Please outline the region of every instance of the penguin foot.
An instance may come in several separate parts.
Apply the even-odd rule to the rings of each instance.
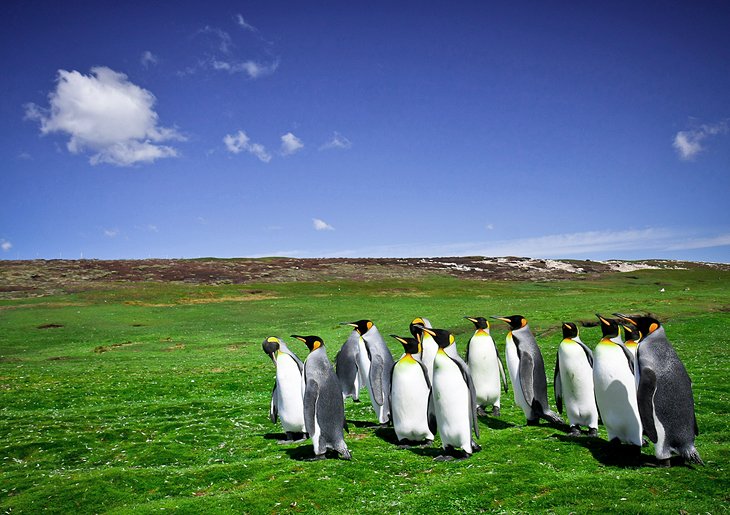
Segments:
[[[482,450],[482,448],[479,444],[472,440],[471,443],[472,449],[473,454]]]
[[[340,459],[347,460],[347,461],[351,460],[351,455],[348,449],[346,449],[338,454],[340,454]]]
[[[576,437],[581,436],[580,426],[576,425],[572,425],[569,429],[567,436],[572,437]]]
[[[314,455],[316,456],[307,459],[306,461],[317,461],[326,459],[326,454],[321,454],[317,455]]]
[[[487,416],[487,413],[483,407],[484,406],[477,406],[476,410],[477,416]]]
[[[598,436],[598,432],[597,428],[589,428],[589,431],[588,436],[592,437],[596,437]]]
[[[526,421],[526,425],[529,426],[535,426],[539,425],[539,418],[535,418],[537,419],[529,419]]]
[[[500,417],[501,415],[500,406],[493,406],[491,415],[495,417]]]
[[[455,457],[451,455],[439,455],[434,458],[433,461],[442,462],[451,461],[455,460]]]
[[[671,466],[671,460],[668,458],[664,459],[659,459],[657,463],[657,466],[661,468],[670,468]]]

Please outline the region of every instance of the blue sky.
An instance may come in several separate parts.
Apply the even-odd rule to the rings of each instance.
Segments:
[[[560,258],[627,259],[660,258],[730,262],[730,35],[728,2],[610,2],[597,5],[537,2],[362,2],[11,2],[0,3],[2,201],[0,205],[0,259],[285,256],[295,257],[505,255]]]

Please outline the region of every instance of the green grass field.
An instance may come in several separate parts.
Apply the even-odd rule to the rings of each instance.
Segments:
[[[421,281],[334,282],[206,286],[185,284],[127,283],[59,296],[0,301],[0,513],[148,513],[164,511],[254,513],[305,512],[366,513],[494,512],[611,512],[718,513],[727,511],[730,498],[728,413],[730,405],[729,358],[730,273],[706,268],[684,270],[649,270],[567,282],[477,282],[437,276]],[[420,315],[455,333],[461,354],[474,328],[463,316],[526,315],[544,354],[552,397],[552,374],[562,321],[595,321],[594,313],[618,312],[652,312],[660,319],[692,378],[700,433],[696,444],[706,466],[655,468],[652,446],[646,447],[641,462],[628,462],[605,447],[605,429],[599,428],[600,439],[570,439],[550,426],[527,427],[509,392],[502,400],[502,417],[480,419],[482,452],[459,462],[433,462],[439,448],[397,449],[392,430],[375,427],[370,403],[345,401],[350,430],[346,438],[353,460],[303,461],[312,454],[311,442],[280,446],[281,428],[268,421],[268,409],[275,368],[260,346],[266,335],[282,336],[303,360],[307,349],[289,334],[320,334],[332,360],[351,329],[338,323],[370,317],[384,334],[407,334],[409,320]],[[593,348],[600,337],[599,327],[586,327],[580,335]],[[495,322],[491,334],[503,351],[506,326]],[[402,349],[394,339],[388,343],[397,359]]]

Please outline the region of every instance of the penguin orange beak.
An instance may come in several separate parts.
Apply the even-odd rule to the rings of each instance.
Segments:
[[[627,321],[634,325],[637,325],[635,321],[628,316],[618,313],[613,313],[613,315],[617,317]]]
[[[498,316],[491,316],[490,318],[498,320],[511,324],[511,320],[509,318]]]
[[[420,329],[424,332],[432,336],[435,336],[436,334],[433,330],[424,326],[420,324],[414,324],[414,326]]]

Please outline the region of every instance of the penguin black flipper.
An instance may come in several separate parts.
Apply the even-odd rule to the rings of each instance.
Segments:
[[[501,378],[504,388],[505,393],[509,392],[508,391],[508,385],[504,368],[498,348],[495,342],[494,347],[496,352],[498,365]]]
[[[638,407],[644,433],[655,444],[658,440],[657,431],[654,420],[654,411],[653,400],[657,385],[656,375],[651,368],[643,368],[640,379],[637,391]]]
[[[386,373],[383,357],[379,355],[375,355],[372,359],[370,369],[370,385],[372,389],[373,400],[380,406],[383,406],[385,401],[385,393],[383,389],[384,378]]]
[[[429,393],[427,415],[428,426],[431,433],[435,435],[437,431],[437,421],[435,413],[434,405],[433,400],[433,394],[432,389]]]
[[[480,437],[478,424],[476,392],[467,364],[462,359],[454,359],[453,357],[449,356],[453,362],[457,365],[468,388],[470,399],[470,415],[472,427],[477,438]]]
[[[305,393],[303,401],[305,428],[308,434],[313,437],[315,433],[315,424],[316,410],[319,393],[319,384],[315,381],[307,381],[305,389]]]
[[[534,364],[532,356],[528,353],[521,353],[519,364],[519,374],[523,396],[528,405],[533,406],[534,394],[533,376]]]
[[[556,405],[558,412],[562,414],[562,387],[560,374],[559,363],[559,351],[556,357],[556,361],[554,375],[554,389]]]
[[[593,369],[593,353],[592,351],[587,345],[580,341],[576,340],[574,340],[575,342],[579,344],[584,351],[586,355],[589,364]],[[633,364],[633,359],[632,362]]]
[[[278,414],[277,391],[277,386],[275,382],[272,392],[270,407],[270,418],[272,423],[276,423],[278,418]]]

